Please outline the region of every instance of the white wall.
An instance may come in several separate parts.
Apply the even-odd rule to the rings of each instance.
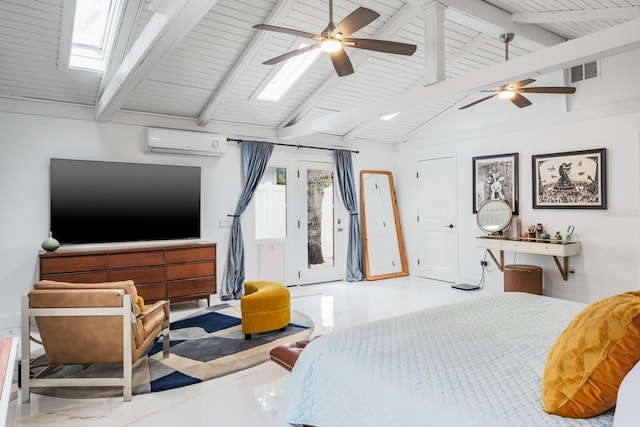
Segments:
[[[601,78],[579,85],[575,98],[571,98],[570,112],[563,112],[556,104],[565,105],[564,97],[526,95],[534,102],[533,106],[520,110],[506,102],[494,99],[466,110],[452,112],[430,128],[429,132],[412,142],[400,145],[396,161],[398,165],[397,181],[399,205],[407,241],[410,269],[415,268],[420,242],[411,238],[416,234],[417,186],[415,176],[418,160],[454,155],[457,165],[458,246],[458,282],[476,283],[481,277],[480,260],[484,259],[484,250],[476,247],[475,240],[482,232],[478,229],[472,209],[472,157],[517,152],[519,156],[519,217],[524,227],[541,222],[551,234],[573,223],[582,246],[582,254],[570,258],[569,267],[576,272],[563,281],[552,257],[505,252],[505,264],[518,263],[540,265],[544,271],[543,279],[546,295],[585,302],[591,302],[612,294],[638,288],[640,276],[640,196],[640,115],[639,111],[640,87],[635,81],[635,70],[640,64],[640,52],[636,51],[601,62],[603,73]],[[532,209],[531,155],[601,148],[607,148],[607,178],[608,210]],[[489,258],[489,270],[485,283],[487,288],[499,290],[503,288],[503,275]],[[619,81],[627,82],[627,90],[618,92],[617,98],[605,90],[612,84],[615,89],[623,87]]]
[[[227,215],[233,213],[242,182],[240,147],[237,143],[230,143],[226,154],[219,159],[142,153],[144,127],[138,126],[0,112],[0,145],[2,152],[0,160],[0,283],[3,292],[0,301],[0,329],[11,328],[19,325],[20,297],[31,289],[38,276],[38,254],[42,242],[49,234],[49,164],[52,157],[61,158],[200,166],[202,170],[202,240],[217,243],[218,263],[218,289],[221,282],[227,251],[229,228],[220,228],[219,221],[228,219]],[[330,151],[299,150],[275,147],[271,162],[292,165],[299,159],[333,161]],[[258,271],[256,246],[253,237],[253,216],[243,215],[242,223],[245,237],[247,278],[256,277]],[[360,167],[371,168],[380,164],[382,159],[388,159],[383,150],[369,149],[367,154],[353,155],[357,175]],[[250,214],[251,205],[246,214]]]

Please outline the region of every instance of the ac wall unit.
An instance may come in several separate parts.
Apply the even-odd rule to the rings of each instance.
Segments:
[[[173,129],[155,128],[147,128],[147,137],[144,143],[144,152],[196,156],[219,157],[226,151],[227,145],[226,137],[216,134],[204,132],[186,131]]]

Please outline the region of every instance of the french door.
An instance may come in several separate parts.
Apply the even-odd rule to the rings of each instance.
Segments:
[[[346,210],[338,198],[335,165],[331,163],[299,161],[298,166],[298,177],[294,204],[297,215],[296,239],[298,274],[298,284],[307,284],[340,280],[344,277],[346,248],[347,244],[346,238],[347,234],[344,230],[348,228]]]

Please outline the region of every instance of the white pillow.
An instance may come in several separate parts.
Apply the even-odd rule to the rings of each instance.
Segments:
[[[613,427],[634,427],[638,426],[638,420],[640,417],[640,406],[638,403],[640,400],[640,361],[627,373],[620,386],[618,392],[613,424]]]

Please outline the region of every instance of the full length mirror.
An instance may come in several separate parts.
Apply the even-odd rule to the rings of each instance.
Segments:
[[[379,171],[363,170],[360,174],[361,213],[362,217],[364,242],[365,272],[367,280],[374,280],[409,275],[408,269],[394,187],[392,173],[387,171]]]

